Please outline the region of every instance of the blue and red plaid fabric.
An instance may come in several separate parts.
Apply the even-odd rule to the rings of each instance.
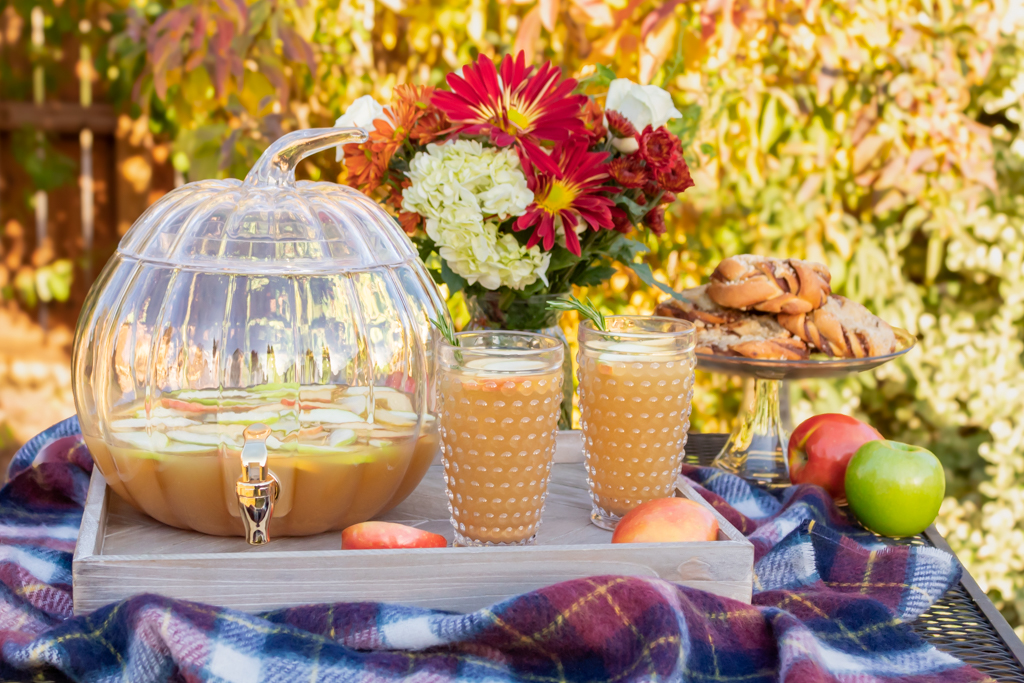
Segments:
[[[929,547],[884,547],[850,525],[819,488],[793,486],[777,498],[713,469],[685,468],[698,490],[752,540],[756,548],[754,605],[743,604],[658,579],[600,576],[558,584],[466,615],[372,603],[311,605],[256,615],[144,594],[79,617],[72,616],[71,561],[92,463],[72,418],[39,435],[14,457],[0,503],[0,680],[162,681],[532,681],[537,683],[578,681],[817,682],[956,682],[989,680],[970,667],[925,643],[908,625],[958,580],[961,570],[955,557]]]

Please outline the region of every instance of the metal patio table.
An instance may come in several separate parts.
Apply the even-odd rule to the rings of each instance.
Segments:
[[[949,589],[943,598],[911,624],[913,630],[936,647],[966,662],[1000,682],[1024,683],[1024,645],[965,568],[960,583]],[[686,461],[691,464],[709,466],[728,438],[727,434],[695,434],[691,433],[686,448]],[[879,538],[886,543],[931,545],[955,555],[933,525],[923,535],[907,539]]]

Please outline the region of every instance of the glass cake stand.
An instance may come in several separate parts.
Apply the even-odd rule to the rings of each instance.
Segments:
[[[782,423],[780,411],[780,384],[782,380],[837,378],[874,369],[909,352],[916,344],[916,338],[904,329],[893,328],[897,338],[897,350],[888,355],[853,359],[815,358],[797,361],[754,359],[732,356],[697,354],[698,368],[711,372],[749,377],[756,380],[753,407],[747,410],[712,465],[769,488],[777,488],[789,485],[789,469],[786,455],[789,435]]]

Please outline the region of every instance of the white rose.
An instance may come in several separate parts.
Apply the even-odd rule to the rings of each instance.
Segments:
[[[639,85],[627,79],[616,79],[610,84],[604,109],[615,111],[622,115],[640,132],[649,125],[658,128],[672,119],[681,118],[682,114],[676,109],[669,93],[662,88],[652,85]],[[639,148],[635,138],[614,138],[612,144],[618,150],[626,154],[634,152]]]
[[[344,113],[335,123],[335,127],[348,127],[371,128],[374,120],[385,118],[385,107],[378,102],[370,95],[364,95],[353,102]],[[336,149],[336,160],[340,161],[343,157],[343,146],[339,145]]]

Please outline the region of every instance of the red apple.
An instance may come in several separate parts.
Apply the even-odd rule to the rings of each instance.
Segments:
[[[438,548],[447,546],[447,541],[443,536],[405,525],[387,522],[371,521],[350,526],[342,531],[342,550],[371,549],[420,548]]]
[[[874,428],[850,416],[826,413],[812,417],[800,424],[792,434],[787,447],[791,481],[795,484],[809,483],[821,486],[838,502],[846,502],[845,483],[846,470],[850,460],[860,447],[865,443],[884,440],[883,436]]]
[[[717,519],[709,510],[697,502],[681,498],[665,498],[645,502],[627,513],[619,522],[612,536],[612,543],[677,542],[702,541],[712,541],[717,539],[719,527]]]

